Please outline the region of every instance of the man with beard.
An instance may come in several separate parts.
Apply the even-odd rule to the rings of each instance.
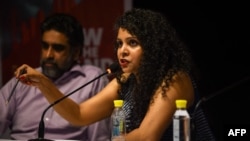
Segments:
[[[79,22],[73,17],[69,15],[61,13],[57,13],[45,19],[41,25],[41,52],[40,67],[36,69],[40,71],[55,83],[60,91],[66,95],[103,73],[103,72],[100,68],[90,65],[82,65],[78,59],[81,58],[83,45],[84,41],[83,28]],[[17,85],[11,99],[9,99],[12,90],[17,82],[17,78],[13,78],[3,86],[0,91],[0,137],[5,131],[10,130],[10,138],[17,140],[26,140],[38,138],[38,129],[40,120],[43,112],[50,104],[41,93],[39,89],[21,84],[21,83]],[[49,139],[55,139],[91,141],[103,141],[110,140],[109,118],[103,120],[87,126],[81,127],[74,126],[60,116],[52,107],[46,113],[44,117],[44,138]],[[108,82],[107,77],[102,77],[82,89],[69,96],[74,102],[80,103],[93,96],[105,86]]]

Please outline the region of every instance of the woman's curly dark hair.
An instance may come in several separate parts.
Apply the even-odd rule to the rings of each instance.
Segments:
[[[175,31],[167,20],[165,16],[160,13],[149,10],[143,9],[135,9],[127,12],[123,15],[117,19],[114,27],[116,38],[117,36],[119,28],[123,28],[127,30],[130,34],[136,36],[140,42],[142,47],[143,53],[138,72],[137,76],[137,80],[134,85],[133,97],[135,103],[134,107],[134,111],[141,121],[145,115],[151,101],[154,94],[156,90],[162,83],[164,81],[166,85],[161,87],[163,91],[162,95],[166,96],[165,92],[169,86],[170,81],[176,73],[180,71],[190,73],[191,69],[193,65],[190,53],[189,54],[188,50],[180,40],[177,35]],[[121,78],[122,71],[117,77],[118,79]],[[117,51],[117,48],[114,49]]]

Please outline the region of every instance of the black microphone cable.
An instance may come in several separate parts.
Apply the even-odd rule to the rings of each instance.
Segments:
[[[54,140],[44,139],[44,128],[45,130],[44,121],[44,117],[47,111],[52,107],[66,98],[73,94],[77,91],[81,89],[94,81],[107,74],[110,74],[116,72],[118,70],[119,66],[117,63],[114,63],[110,65],[110,66],[105,73],[102,74],[95,78],[83,85],[66,95],[57,100],[52,103],[43,111],[39,125],[38,132],[38,138],[36,139],[31,139],[27,141],[52,141]]]

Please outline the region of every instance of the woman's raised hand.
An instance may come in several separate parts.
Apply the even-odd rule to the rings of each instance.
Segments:
[[[15,77],[18,79],[23,83],[29,85],[37,86],[39,84],[42,77],[45,77],[42,73],[38,71],[26,64],[24,64],[22,65],[16,69],[15,73]]]

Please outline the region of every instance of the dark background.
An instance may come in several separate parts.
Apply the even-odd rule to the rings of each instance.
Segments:
[[[249,63],[250,55],[248,50],[250,45],[249,38],[249,17],[250,9],[248,6],[247,2],[240,2],[218,1],[214,2],[210,1],[174,1],[146,0],[134,0],[133,5],[138,8],[145,8],[154,10],[163,13],[172,23],[179,34],[189,47],[192,53],[200,75],[199,88],[202,96],[207,97],[211,96],[211,98],[202,104],[209,118],[209,121],[218,140],[224,140],[226,129],[233,127],[237,127],[242,128],[250,125],[250,118],[248,109],[250,101],[249,91],[250,81],[250,73]]]

